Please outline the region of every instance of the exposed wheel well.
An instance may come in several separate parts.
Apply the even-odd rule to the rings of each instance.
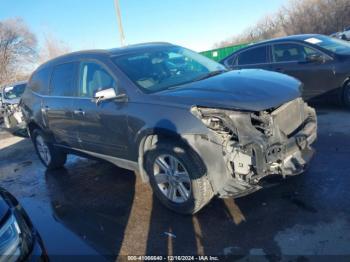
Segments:
[[[34,122],[30,122],[29,124],[28,122],[27,128],[28,126],[29,134],[31,135],[33,131],[33,130],[37,129],[41,129],[39,125],[38,125]]]
[[[54,142],[55,140],[54,136],[51,133],[47,132],[36,123],[33,121],[29,123],[28,122],[27,126],[30,136],[32,136],[32,132],[36,129],[37,129],[41,130],[48,140],[49,141]]]
[[[181,144],[186,146],[186,144],[183,140],[178,134],[172,133],[153,133],[155,134],[150,134],[144,137],[141,141],[139,145],[138,156],[138,162],[140,174],[141,177],[143,182],[149,182],[149,178],[146,172],[144,165],[144,157],[145,153],[149,150],[159,141],[175,141]]]

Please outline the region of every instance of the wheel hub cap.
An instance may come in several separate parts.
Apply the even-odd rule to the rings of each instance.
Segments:
[[[49,149],[44,140],[39,134],[36,138],[36,143],[37,149],[41,159],[48,165],[50,163],[51,159],[51,157]]]

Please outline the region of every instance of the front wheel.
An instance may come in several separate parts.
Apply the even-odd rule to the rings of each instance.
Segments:
[[[186,214],[194,214],[209,202],[213,196],[213,191],[205,173],[205,169],[201,163],[191,150],[184,150],[185,147],[170,143],[166,143],[157,144],[157,145],[146,154],[146,169],[150,179],[150,183],[155,194],[164,205],[175,212]]]
[[[32,133],[32,138],[34,145],[36,151],[38,156],[41,161],[46,167],[48,169],[57,169],[63,167],[66,161],[67,156],[66,153],[65,153],[60,150],[56,148],[49,142],[47,140],[45,136],[41,130],[35,129]]]

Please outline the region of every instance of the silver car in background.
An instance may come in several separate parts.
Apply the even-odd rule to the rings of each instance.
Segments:
[[[25,122],[23,120],[23,116],[19,105],[20,99],[25,89],[26,85],[26,81],[23,81],[15,83],[6,86],[1,89],[1,113],[4,123],[4,127],[12,133],[17,133],[17,132],[21,133],[26,130]]]

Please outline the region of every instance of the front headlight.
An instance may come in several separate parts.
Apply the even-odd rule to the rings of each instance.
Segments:
[[[11,215],[9,219],[5,222],[4,226],[0,228],[0,255],[1,253],[0,261],[14,261],[18,260],[21,255],[21,241],[22,243],[21,234],[21,230],[14,215]]]
[[[194,106],[191,109],[191,113],[200,120],[207,127],[212,130],[217,131],[227,132],[229,127],[226,123],[230,122],[229,118],[225,111],[227,110],[225,110],[210,108],[205,108]]]

